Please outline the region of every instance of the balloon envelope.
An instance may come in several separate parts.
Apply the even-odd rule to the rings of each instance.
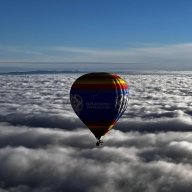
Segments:
[[[73,84],[70,91],[70,99],[72,107],[77,115],[87,127],[88,127],[98,140],[114,126],[118,120],[122,115],[126,109],[128,104],[128,86],[127,82],[117,75],[109,73],[90,73],[83,75],[77,79]]]

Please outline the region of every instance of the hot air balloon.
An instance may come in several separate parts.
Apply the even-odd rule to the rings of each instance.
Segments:
[[[70,92],[70,98],[71,104],[73,109],[77,115],[82,121],[90,130],[94,135],[98,141],[97,141],[96,145],[98,146],[102,144],[101,137],[105,135],[116,123],[122,115],[126,109],[128,104],[128,94],[129,94],[127,82],[119,76],[115,74],[98,72],[96,73],[91,73],[85,74],[76,79],[74,83],[72,84]]]

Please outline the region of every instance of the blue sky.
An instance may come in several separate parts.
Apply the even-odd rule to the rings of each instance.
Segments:
[[[79,69],[86,68],[99,70],[100,69],[155,69],[188,70],[192,70],[192,27],[191,23],[192,11],[192,1],[188,0],[27,0],[0,0],[0,66],[1,70],[48,69],[66,69],[74,68]]]

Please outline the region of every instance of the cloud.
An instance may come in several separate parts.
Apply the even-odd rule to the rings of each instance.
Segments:
[[[167,74],[145,74],[121,75],[130,83],[130,96],[128,108],[122,118],[112,130],[105,135],[103,147],[95,147],[96,140],[89,130],[84,126],[74,113],[69,102],[69,90],[72,83],[80,74],[52,75],[0,76],[0,166],[0,192],[32,192],[71,191],[92,192],[107,191],[136,192],[140,191],[147,192],[171,191],[178,192],[183,191],[187,192],[192,190],[192,138],[191,97],[190,93],[191,81],[191,75],[183,73],[178,74],[171,73]]]
[[[84,126],[84,124],[76,117],[75,117],[69,113],[69,115],[66,111],[64,115],[58,115],[45,113],[45,114],[40,113],[34,114],[22,114],[24,113],[11,114],[4,116],[0,116],[0,122],[7,122],[13,125],[24,125],[32,127],[58,128],[70,130],[80,127]]]
[[[128,131],[135,131],[135,130],[143,132],[149,131],[148,132],[168,131],[191,131],[192,129],[192,118],[190,117],[178,117],[176,118],[170,118],[172,119],[166,118],[162,118],[159,120],[144,120],[140,119],[128,120],[123,120],[119,123],[117,125],[117,129],[127,132]]]
[[[85,130],[80,130],[76,133],[50,129],[33,129],[25,127],[14,127],[7,125],[1,125],[1,143],[3,138],[8,141],[14,141],[14,145],[1,145],[0,154],[0,161],[1,165],[0,169],[1,187],[2,191],[59,191],[65,190],[70,191],[110,191],[136,191],[160,191],[164,190],[177,191],[190,191],[192,178],[191,169],[191,142],[192,136],[190,132],[180,133],[169,132],[167,133],[147,133],[131,132],[125,133],[113,130],[106,138],[105,146],[100,148],[92,147],[90,143],[82,144],[89,137]],[[76,146],[73,145],[74,141],[72,138],[76,134]],[[47,142],[42,145],[43,141]],[[69,139],[67,143],[66,138]]]
[[[4,56],[0,56],[1,65],[5,66],[2,62],[18,62],[11,65],[18,66],[23,66],[20,62],[32,62],[27,64],[31,67],[35,64],[35,68],[43,68],[44,64],[41,63],[46,62],[47,68],[57,68],[66,67],[63,62],[75,62],[70,64],[70,68],[83,69],[99,69],[104,68],[109,70],[112,69],[128,69],[126,70],[134,69],[151,70],[158,69],[187,70],[191,70],[192,55],[191,57],[192,43],[180,43],[182,44],[159,45],[152,45],[148,44],[142,45],[135,47],[131,47],[115,49],[100,49],[77,47],[56,46],[48,47],[32,47],[10,46],[5,46],[1,45],[0,48]],[[99,65],[102,64],[102,67]]]
[[[177,59],[182,60],[191,61],[192,58],[190,52],[191,54],[192,45],[191,43],[185,44],[161,45],[149,45],[138,47],[132,47],[123,49],[109,50],[102,50],[87,48],[70,47],[58,46],[53,47],[53,50],[54,49],[61,52],[70,52],[76,54],[83,54],[88,57],[99,58],[104,59],[98,61],[108,61],[105,59],[110,59],[112,56],[112,60],[109,60],[109,62],[122,62],[135,63],[145,63],[154,62],[156,58],[158,62],[161,61],[166,60],[170,62],[170,60],[174,61],[179,60]],[[116,59],[119,58],[118,60]]]

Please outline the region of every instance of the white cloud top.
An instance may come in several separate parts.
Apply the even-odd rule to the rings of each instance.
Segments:
[[[113,192],[120,191],[125,192],[129,191],[134,192],[138,191],[149,192],[172,191],[191,191],[192,187],[192,118],[191,87],[192,79],[190,74],[170,74],[121,75],[130,83],[130,98],[128,108],[119,123],[104,138],[104,146],[100,148],[95,147],[95,138],[76,116],[72,110],[69,101],[69,91],[72,83],[80,74],[47,75],[0,76],[0,166],[0,192],[24,192],[77,191],[88,192],[109,191]]]

